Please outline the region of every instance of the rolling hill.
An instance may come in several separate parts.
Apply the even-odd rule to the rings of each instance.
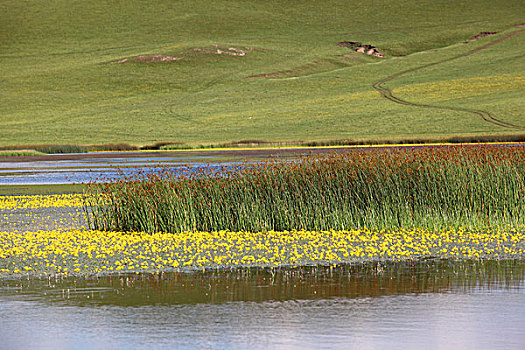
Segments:
[[[496,2],[427,0],[386,2],[357,0],[294,1],[290,0],[149,1],[131,0],[80,1],[4,0],[0,6],[0,145],[127,143],[139,145],[162,141],[184,142],[191,145],[220,143],[248,139],[274,141],[370,140],[525,134],[524,100],[525,74],[525,36],[522,17],[523,1],[505,0]],[[337,44],[345,41],[362,43],[376,47],[385,57],[374,57]]]

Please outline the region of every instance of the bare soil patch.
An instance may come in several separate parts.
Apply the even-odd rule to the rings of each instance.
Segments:
[[[182,60],[185,58],[183,57],[178,57],[160,54],[150,54],[146,55],[127,57],[110,63],[123,63],[130,62],[152,64],[150,63],[170,62]],[[215,44],[213,48],[203,48],[197,47],[192,50],[194,52],[198,52],[206,54],[211,54],[233,56],[237,56],[241,57],[246,55],[248,50],[252,50],[249,48],[240,49],[233,47],[220,47]]]
[[[480,32],[480,33],[476,35],[471,37],[464,42],[467,43],[474,40],[479,39],[486,36],[491,36],[497,34],[497,32]]]
[[[167,55],[157,54],[151,54],[149,55],[143,55],[125,58],[122,59],[111,63],[115,63],[135,62],[139,63],[147,63],[168,62],[175,61],[183,59],[181,57],[165,56]]]
[[[359,42],[347,41],[342,41],[337,44],[337,46],[344,47],[348,48],[358,53],[366,54],[367,55],[376,57],[385,58],[384,54],[379,51],[381,50],[372,45],[367,44],[363,44]]]
[[[211,54],[224,55],[235,56],[239,56],[241,57],[246,55],[246,51],[244,50],[232,47],[225,48],[221,48],[217,45],[215,45],[214,48],[201,48],[197,47],[193,49],[194,51],[199,52]]]

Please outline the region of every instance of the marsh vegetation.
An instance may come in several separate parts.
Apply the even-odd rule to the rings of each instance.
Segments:
[[[235,231],[306,230],[340,230],[358,228],[405,228],[422,227],[436,229],[451,227],[514,227],[525,223],[525,146],[479,147],[458,146],[452,147],[401,149],[386,149],[298,158],[293,161],[271,161],[227,168],[181,173],[162,170],[125,177],[105,184],[95,183],[88,187],[86,206],[92,218],[91,225],[93,229],[156,232],[213,231],[226,229]]]

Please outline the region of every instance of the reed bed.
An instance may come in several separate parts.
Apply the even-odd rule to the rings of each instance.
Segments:
[[[103,184],[89,184],[86,195],[86,209],[89,213],[91,229],[106,230],[156,232],[215,231],[226,229],[236,231],[326,230],[416,228],[441,229],[451,227],[485,228],[490,227],[516,227],[525,223],[525,146],[452,146],[448,147],[372,150],[298,158],[292,161],[273,161],[211,171],[175,173],[161,169],[157,172],[138,175]]]

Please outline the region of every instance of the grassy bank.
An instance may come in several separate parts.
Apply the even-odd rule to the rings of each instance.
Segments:
[[[22,149],[18,150],[0,150],[0,158],[5,157],[16,157],[29,156],[33,156],[44,155],[45,153],[37,151],[38,150],[28,149]]]
[[[193,145],[181,143],[177,144],[164,144],[160,143],[158,147],[154,145],[147,149],[173,150],[196,149],[247,148],[256,147],[265,148],[288,147],[320,147],[343,146],[361,146],[384,145],[403,145],[426,144],[443,144],[488,143],[520,143],[525,142],[525,134],[517,134],[515,135],[476,135],[478,136],[467,135],[448,137],[407,138],[369,139],[352,139],[330,140],[318,141],[314,140],[308,141],[284,141],[244,140],[215,144],[207,144]]]
[[[308,230],[341,230],[359,228],[400,228],[421,227],[440,229],[452,226],[482,228],[494,226],[516,226],[525,224],[525,146],[505,147],[457,147],[409,149],[380,149],[372,151],[299,158],[295,161],[266,163],[214,170],[175,174],[165,171],[121,179],[113,183],[91,185],[88,190],[87,206],[92,215],[91,227],[95,229],[151,232],[216,231],[226,229],[235,231]]]
[[[273,141],[251,139],[247,140],[232,141],[224,143],[217,143],[203,144],[162,141],[144,145],[134,145],[125,143],[78,145],[38,145],[0,146],[0,157],[32,155],[72,153],[99,152],[114,152],[153,151],[161,150],[166,151],[182,150],[225,149],[274,148],[301,147],[321,147],[391,145],[395,146],[402,145],[437,144],[479,144],[502,143],[525,143],[525,134],[495,135],[461,135],[450,137],[422,137],[402,138],[396,137],[381,139],[368,139],[364,138],[348,139],[317,140]]]
[[[445,60],[472,51],[522,28],[512,26],[523,22],[520,3],[512,0],[482,3],[474,0],[457,1],[439,0],[381,2],[336,0],[299,2],[288,0],[250,1],[186,1],[182,0],[79,2],[31,0],[26,1],[4,0],[0,13],[0,71],[3,77],[0,83],[0,145],[124,143],[143,145],[162,141],[181,142],[194,146],[253,139],[271,142],[406,138],[420,138],[515,134],[521,131],[490,124],[472,113],[440,108],[435,109],[404,105],[387,100],[371,87],[374,83],[405,70],[436,62],[444,62],[388,81],[386,85],[396,96],[416,103],[488,111],[497,118],[518,125],[522,125],[524,75],[520,58],[524,53],[524,35],[517,35],[471,55],[451,61]],[[336,45],[342,41],[357,41],[376,46],[387,58],[370,57]],[[154,61],[138,57],[158,54],[176,60]],[[463,43],[480,32],[499,32],[494,35]],[[234,56],[231,48],[245,52],[243,56]]]
[[[402,138],[396,137],[381,139],[370,139],[362,138],[350,139],[314,140],[306,141],[302,140],[288,141],[246,140],[232,141],[224,143],[199,144],[193,143],[171,142],[166,141],[143,145],[135,145],[124,143],[77,145],[38,145],[0,146],[0,157],[22,156],[31,155],[96,152],[114,152],[153,151],[161,150],[165,151],[184,150],[223,149],[266,148],[312,147],[353,146],[393,145],[446,144],[479,144],[502,143],[525,143],[525,134],[494,135],[460,135],[452,137],[424,137]]]

